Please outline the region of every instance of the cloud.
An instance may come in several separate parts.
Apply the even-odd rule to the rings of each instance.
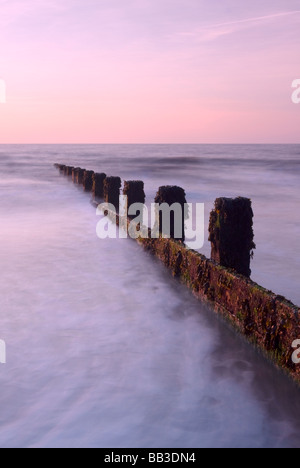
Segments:
[[[36,0],[0,0],[0,25],[2,28],[15,23],[21,18],[26,17],[30,15],[34,15],[38,16],[42,12],[49,14],[52,12],[56,13],[65,9],[65,7],[56,0],[42,0],[44,1]]]
[[[220,23],[213,26],[214,27],[225,26],[230,25],[234,25],[246,23],[258,23],[262,21],[272,19],[276,19],[281,17],[294,15],[296,14],[300,14],[300,10],[294,10],[296,11],[284,12],[262,16],[251,18],[240,20],[229,22]]]
[[[240,31],[244,29],[262,25],[271,20],[277,20],[281,18],[293,16],[300,15],[300,10],[293,10],[295,11],[284,12],[255,17],[239,20],[227,22],[223,22],[214,24],[197,29],[191,32],[182,32],[178,33],[178,36],[185,37],[189,37],[197,40],[201,42],[211,41],[217,39],[222,36],[232,34],[236,32]]]

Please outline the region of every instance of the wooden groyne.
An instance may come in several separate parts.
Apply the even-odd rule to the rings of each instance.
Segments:
[[[269,357],[281,369],[290,375],[300,385],[300,364],[295,364],[292,358],[296,351],[292,346],[295,340],[300,340],[300,309],[285,298],[263,288],[250,279],[250,261],[255,247],[253,229],[253,214],[250,200],[243,198],[232,199],[218,198],[210,217],[209,238],[212,245],[211,260],[193,250],[187,248],[184,243],[184,230],[181,239],[174,240],[174,229],[171,222],[171,238],[167,239],[161,236],[157,238],[144,238],[140,237],[136,240],[148,251],[160,259],[173,275],[190,288],[196,297],[209,305],[228,320],[245,336]],[[99,196],[109,203],[118,203],[118,196],[121,186],[121,179],[117,177],[108,178],[104,175],[76,168],[74,177],[74,167],[56,164],[61,173],[73,177],[74,183],[82,184],[87,191],[85,173],[88,173],[88,191],[93,190],[94,199]],[[166,186],[159,189],[155,199],[156,203],[166,203],[170,205],[175,202],[185,204],[185,191],[179,187],[170,187]],[[129,203],[143,203],[145,198],[143,181],[125,181],[123,193],[128,196]],[[116,220],[119,225],[127,228],[132,219],[117,215]],[[162,230],[160,219],[158,219],[160,234]]]

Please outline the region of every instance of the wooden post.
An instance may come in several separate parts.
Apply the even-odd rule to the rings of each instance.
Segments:
[[[94,171],[86,171],[88,170],[84,171],[83,179],[83,183],[84,191],[89,192],[93,191],[92,190],[93,184],[93,177]]]
[[[73,168],[72,173],[72,179],[75,184],[77,180],[77,175],[78,171],[80,168],[76,167],[77,168]]]
[[[252,204],[250,199],[240,197],[235,199],[225,198],[218,198],[215,202],[215,207],[210,216],[209,233],[210,233],[209,240],[212,244],[211,257],[216,262],[225,267],[230,268],[247,277],[251,275],[250,263],[253,256],[253,249],[255,249],[253,227],[253,217]]]
[[[68,176],[72,176],[72,172],[74,168],[75,167],[70,166],[66,166],[66,175]]]
[[[92,189],[94,198],[104,198],[104,181],[106,178],[106,174],[102,173],[97,173],[93,174],[93,187]]]
[[[84,174],[86,170],[85,169],[79,168],[77,172],[76,173],[76,183],[80,185],[82,185],[83,184]]]
[[[108,203],[112,204],[116,208],[116,212],[119,212],[119,199],[120,195],[121,181],[120,177],[107,177],[104,181],[104,199],[106,203]]]
[[[170,235],[170,238],[185,242],[185,212],[186,196],[185,191],[181,187],[175,186],[163,186],[159,188],[159,189],[155,198],[155,203],[160,207],[157,211],[157,218],[156,222],[158,225],[159,234]],[[171,209],[169,214],[170,218],[170,232],[166,232],[166,229],[164,228],[163,215],[163,208],[164,207],[160,206],[165,204],[168,205]]]
[[[125,181],[124,184],[123,194],[128,197],[127,198],[127,214],[131,205],[136,204],[134,203],[139,203],[144,205],[145,201],[144,182],[142,181]]]

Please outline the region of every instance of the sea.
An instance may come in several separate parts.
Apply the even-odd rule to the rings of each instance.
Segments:
[[[205,203],[205,243],[200,252],[209,257],[208,220],[216,198],[242,196],[252,198],[256,249],[252,265],[252,280],[300,305],[299,271],[300,207],[300,145],[0,145],[0,266],[0,339],[6,343],[6,364],[0,364],[0,447],[62,448],[66,447],[101,448],[218,448],[300,447],[300,390],[216,314],[200,302],[166,270],[162,264],[131,239],[99,239],[95,233],[99,218],[88,194],[54,169],[53,164],[58,162],[120,177],[124,180],[144,180],[147,203],[152,202],[158,188],[163,185],[178,185],[185,189],[188,203]]]

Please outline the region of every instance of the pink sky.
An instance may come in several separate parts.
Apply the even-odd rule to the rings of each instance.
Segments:
[[[292,103],[292,82],[300,76],[300,4],[299,0],[171,0],[0,0],[0,79],[5,80],[7,89],[6,104],[0,104],[0,143],[300,143],[300,106]]]

